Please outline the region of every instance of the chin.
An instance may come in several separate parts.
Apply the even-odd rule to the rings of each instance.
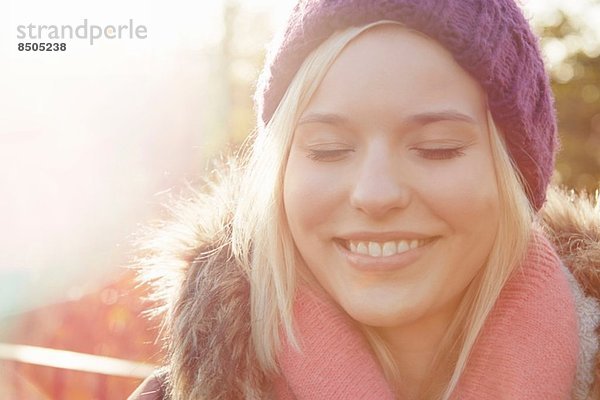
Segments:
[[[378,327],[387,328],[396,327],[411,323],[417,320],[421,313],[415,309],[401,309],[393,308],[388,305],[373,303],[368,305],[362,304],[350,304],[347,306],[342,303],[343,308],[352,319],[361,324],[373,327]]]

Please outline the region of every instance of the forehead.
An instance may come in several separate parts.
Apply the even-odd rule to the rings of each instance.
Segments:
[[[350,42],[335,59],[308,105],[306,111],[329,112],[340,112],[358,118],[364,115],[375,121],[385,121],[392,115],[399,118],[412,114],[445,109],[453,109],[471,116],[482,122],[485,118],[485,94],[478,83],[454,61],[451,54],[436,42],[422,35],[398,26],[390,25],[382,25],[365,31]]]

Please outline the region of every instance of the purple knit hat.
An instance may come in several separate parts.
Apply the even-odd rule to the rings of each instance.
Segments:
[[[352,26],[359,26],[380,20],[394,20],[423,33],[437,41],[453,54],[456,61],[477,80],[487,94],[489,108],[495,121],[505,137],[510,154],[524,179],[529,199],[535,210],[539,210],[544,203],[558,145],[553,98],[536,39],[520,10],[513,0],[299,0],[293,10],[283,31],[268,53],[266,63],[257,86],[255,101],[260,124],[267,125],[291,81],[308,54],[317,47],[334,32]]]

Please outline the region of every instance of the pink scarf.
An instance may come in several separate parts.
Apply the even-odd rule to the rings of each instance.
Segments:
[[[577,319],[574,302],[567,280],[560,268],[559,259],[548,241],[540,237],[530,248],[523,264],[506,284],[481,333],[457,388],[452,395],[456,399],[485,399],[536,400],[569,399],[574,381],[579,345]],[[365,340],[346,315],[327,300],[319,297],[311,291],[304,290],[297,297],[295,311],[299,340],[302,345],[302,355],[286,344],[279,359],[282,375],[275,383],[276,397],[281,400],[331,400],[342,399],[387,400],[395,397]]]

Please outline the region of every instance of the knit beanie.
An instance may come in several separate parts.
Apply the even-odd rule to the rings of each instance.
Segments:
[[[536,38],[514,0],[298,0],[284,28],[268,51],[265,65],[258,81],[255,102],[259,125],[264,126],[269,122],[297,71],[309,53],[335,32],[351,26],[360,26],[381,20],[398,21],[408,28],[419,31],[437,41],[451,53],[458,64],[476,80],[487,94],[488,106],[495,122],[503,134],[510,155],[523,178],[527,195],[533,208],[539,211],[545,200],[547,187],[553,170],[558,141],[552,94]]]

